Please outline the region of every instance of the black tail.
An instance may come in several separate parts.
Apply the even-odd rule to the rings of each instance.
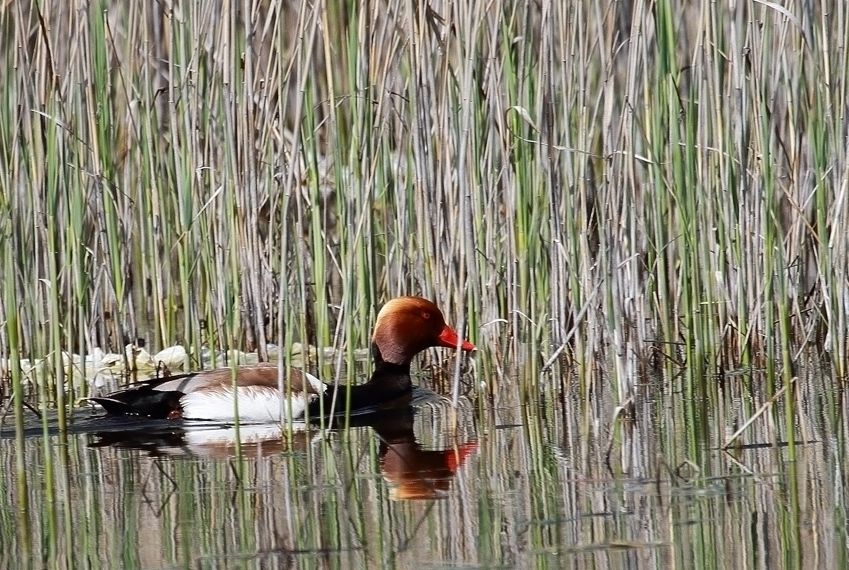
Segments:
[[[108,397],[91,397],[86,400],[92,402],[99,404],[108,414],[115,415],[135,415],[132,407],[126,403],[122,401]]]
[[[127,416],[142,416],[157,419],[167,419],[179,417],[181,413],[180,398],[185,394],[174,391],[160,391],[154,390],[147,386],[139,387],[117,392],[101,397],[92,397],[87,400],[97,403],[109,414]]]

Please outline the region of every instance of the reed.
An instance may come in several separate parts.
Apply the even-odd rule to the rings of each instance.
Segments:
[[[659,364],[670,373],[689,366],[687,393],[696,398],[711,374],[740,367],[765,366],[772,385],[788,385],[798,353],[810,348],[827,355],[843,377],[847,360],[847,164],[843,128],[849,64],[844,48],[849,10],[841,1],[815,4],[647,2],[622,3],[594,0],[566,3],[354,1],[131,4],[101,0],[79,9],[60,2],[15,3],[1,12],[0,89],[0,247],[9,257],[2,267],[4,371],[16,367],[14,353],[26,359],[48,358],[46,381],[30,398],[67,411],[90,387],[62,363],[61,352],[122,351],[125,344],[186,345],[196,365],[203,347],[266,352],[269,343],[287,346],[296,341],[345,349],[335,361],[313,363],[341,376],[354,349],[366,345],[375,307],[392,295],[414,292],[434,297],[483,347],[510,341],[483,359],[496,368],[535,355],[525,393],[540,391],[540,364],[569,343],[550,368],[556,375],[576,369],[586,395],[595,377],[594,362],[609,366],[620,403],[632,396],[639,373]]]

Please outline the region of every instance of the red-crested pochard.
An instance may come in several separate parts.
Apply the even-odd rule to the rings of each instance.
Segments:
[[[460,338],[454,330],[446,324],[439,308],[432,302],[419,297],[398,297],[386,303],[379,313],[372,338],[373,373],[368,383],[349,387],[343,384],[337,388],[302,370],[291,369],[282,393],[279,388],[277,364],[262,364],[197,372],[139,382],[130,387],[102,397],[89,398],[111,414],[174,419],[179,418],[230,421],[235,420],[237,399],[239,421],[252,423],[302,419],[305,415],[314,418],[329,414],[332,407],[338,413],[343,413],[350,402],[350,411],[369,410],[387,402],[402,399],[411,392],[410,363],[415,355],[430,347],[460,348],[464,351],[475,350],[474,344]]]

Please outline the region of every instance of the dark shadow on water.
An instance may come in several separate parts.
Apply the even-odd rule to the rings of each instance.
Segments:
[[[120,416],[106,416],[100,411],[85,410],[76,412],[64,430],[61,431],[56,412],[49,413],[44,420],[34,418],[26,423],[23,429],[23,437],[28,438],[35,438],[59,436],[64,432],[68,435],[80,435],[111,431],[122,432],[134,430],[148,430],[148,433],[156,433],[173,429],[176,423],[168,420],[152,420],[148,418]],[[0,427],[0,439],[12,439],[16,437],[15,425],[8,422]]]

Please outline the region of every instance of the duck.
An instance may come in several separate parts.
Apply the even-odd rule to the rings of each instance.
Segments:
[[[402,296],[388,301],[378,313],[372,336],[371,348],[373,369],[370,379],[362,385],[337,385],[323,382],[315,376],[301,369],[291,368],[280,390],[278,365],[267,363],[194,372],[142,381],[107,395],[89,398],[110,416],[138,416],[155,419],[181,419],[232,422],[249,423],[313,420],[348,411],[352,414],[372,412],[409,402],[413,387],[410,374],[411,362],[417,354],[430,347],[444,347],[470,353],[477,349],[472,343],[462,338],[447,324],[439,307],[432,301],[416,296]]]

